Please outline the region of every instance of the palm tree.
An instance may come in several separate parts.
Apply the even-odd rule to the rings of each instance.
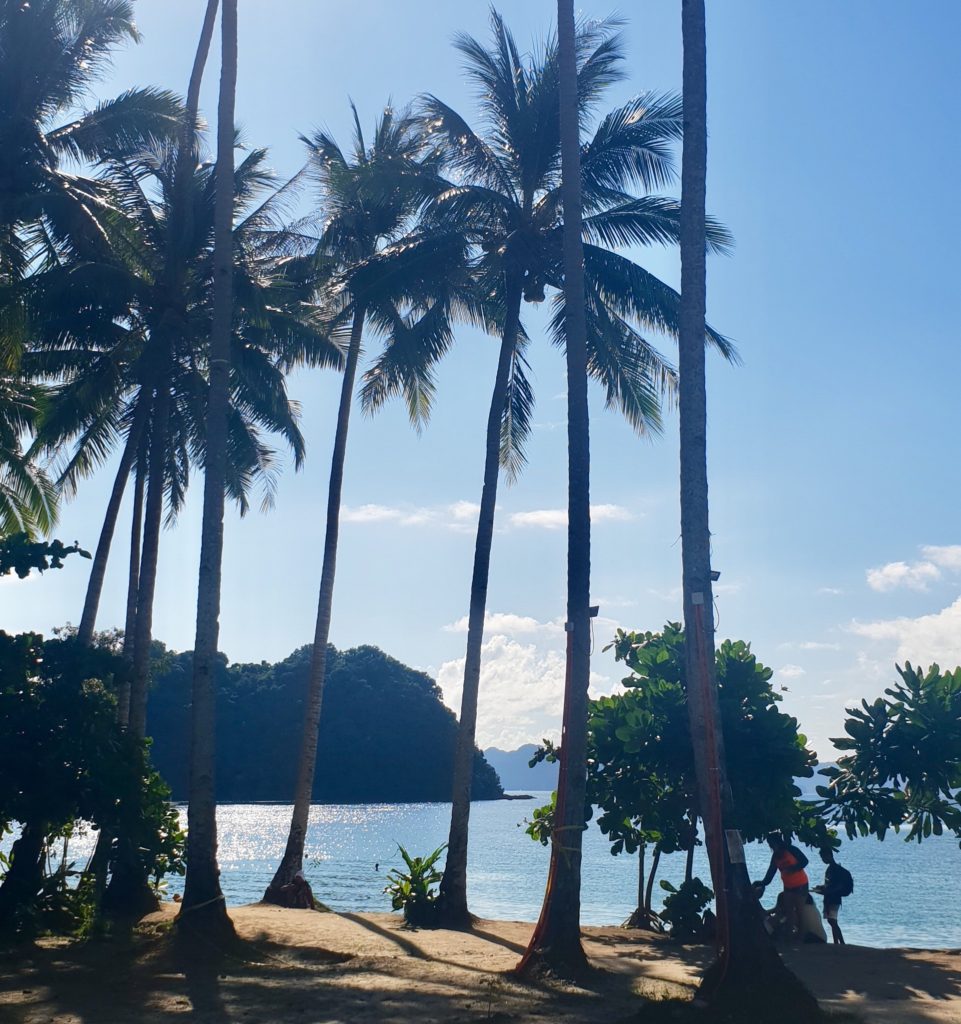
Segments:
[[[31,537],[49,532],[56,520],[57,504],[57,491],[43,471],[23,452],[21,437],[35,426],[39,391],[37,387],[19,380],[16,376],[3,374],[0,378],[0,537],[22,532]]]
[[[138,40],[130,0],[0,0],[0,282],[20,282],[44,256],[56,251],[105,253],[110,247],[105,222],[112,212],[97,181],[61,169],[63,158],[96,163],[105,156],[127,154],[152,139],[173,137],[179,128],[178,105],[172,94],[154,89],[133,89],[78,116],[75,111],[90,85],[107,68],[113,48],[124,40]]]
[[[45,294],[51,328],[62,310],[62,328],[44,332],[31,357],[33,373],[64,380],[52,392],[40,440],[65,452],[59,477],[68,491],[103,462],[119,437],[124,439],[124,454],[113,491],[122,493],[136,452],[146,442],[146,504],[142,555],[139,568],[131,726],[141,735],[144,727],[153,593],[165,499],[171,519],[182,507],[192,464],[204,464],[212,266],[211,249],[214,215],[214,172],[209,165],[195,166],[185,183],[190,225],[176,248],[170,245],[178,160],[177,148],[164,145],[145,149],[132,160],[110,161],[103,175],[126,216],[119,259],[46,276]],[[310,288],[287,270],[298,239],[281,225],[291,184],[273,192],[263,150],[253,150],[234,174],[239,216],[235,228],[235,312],[232,349],[228,492],[246,512],[250,485],[259,479],[265,486],[265,504],[271,501],[277,458],[261,437],[263,429],[281,434],[293,450],[298,466],[305,452],[295,405],[287,399],[284,371],[299,362],[339,364],[340,354],[320,333],[317,313],[307,302]],[[97,316],[81,326],[71,311],[83,306],[83,291],[89,288],[98,294]],[[111,536],[120,501],[111,501],[103,534]],[[170,258],[176,260],[179,289],[168,288]],[[90,584],[95,612],[102,575]],[[176,336],[169,335],[169,324],[177,324]]]
[[[705,0],[682,0],[684,131],[682,166],[681,260],[681,297],[679,347],[680,489],[686,677],[688,681],[687,698],[698,790],[717,905],[720,956],[703,978],[699,995],[716,1006],[735,1008],[738,1016],[810,1021],[821,1019],[816,1000],[784,965],[762,924],[760,906],[752,891],[743,856],[735,855],[741,840],[736,830],[724,830],[731,823],[723,739],[715,673],[713,608],[706,445],[707,428],[704,335],[706,300],[705,213],[707,154]]]
[[[497,299],[501,343],[486,432],[484,476],[472,575],[464,683],[455,765],[451,831],[440,901],[443,915],[450,923],[467,923],[466,874],[471,777],[485,611],[499,466],[513,479],[524,465],[524,443],[530,430],[533,393],[525,372],[528,337],[521,320],[522,303],[543,301],[547,286],[557,291],[550,328],[553,343],[564,348],[566,307],[563,297],[562,214],[557,43],[552,39],[538,56],[524,60],[499,14],[492,12],[493,45],[489,50],[468,35],[456,39],[468,74],[479,87],[486,134],[477,134],[462,116],[434,96],[425,97],[422,113],[454,179],[431,200],[425,217],[436,236],[446,230],[476,246],[478,293]],[[659,432],[659,399],[672,387],[672,371],[641,333],[652,330],[676,335],[678,295],[636,263],[606,246],[677,242],[679,203],[647,192],[669,182],[673,174],[671,147],[681,134],[681,106],[677,97],[647,95],[638,97],[603,117],[581,151],[581,178],[585,215],[582,228],[589,374],[606,389],[608,405],[619,408],[638,432]],[[607,86],[621,76],[621,41],[609,22],[582,25],[576,35],[579,120],[586,127]],[[712,221],[709,235],[711,247],[724,250],[731,242],[725,230]],[[369,383],[369,404],[381,401],[392,389],[376,376]],[[706,337],[730,357],[731,347],[710,329]],[[628,191],[637,185],[646,194],[637,196]]]
[[[558,83],[563,212],[563,254],[568,410],[569,509],[568,523],[567,665],[557,803],[548,883],[540,919],[521,964],[526,970],[544,966],[556,973],[575,975],[586,969],[586,959],[580,940],[581,853],[587,778],[587,722],[590,667],[590,555],[588,363],[583,244],[576,33],[572,0],[558,0]]]
[[[327,218],[315,254],[324,283],[320,297],[334,330],[347,335],[346,362],[342,381],[329,480],[323,560],[306,709],[291,823],[285,853],[263,898],[269,902],[283,901],[281,890],[301,870],[314,777],[333,599],[342,487],[349,425],[356,375],[366,326],[390,338],[390,355],[377,363],[407,396],[410,415],[416,423],[428,416],[432,389],[430,365],[445,352],[450,342],[450,312],[458,285],[456,269],[463,266],[463,244],[438,273],[438,252],[430,238],[418,234],[413,220],[425,194],[438,185],[419,125],[405,112],[396,113],[388,106],[378,121],[369,147],[366,143],[357,112],[353,107],[355,134],[349,157],[324,130],[304,139],[310,154],[310,167]],[[469,275],[458,283],[469,291]]]
[[[229,443],[230,370],[232,361],[234,258],[234,131],[238,49],[237,26],[237,0],[224,0],[221,11],[222,59],[218,116],[215,192],[213,272],[213,315],[211,327],[209,393],[206,411],[206,461],[191,712],[191,760],[188,820],[187,873],[179,923],[206,937],[232,935],[234,930],[226,912],[219,883],[214,775],[215,679],[218,645],[223,543],[223,526]]]

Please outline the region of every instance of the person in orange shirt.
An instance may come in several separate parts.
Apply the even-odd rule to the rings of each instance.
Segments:
[[[761,894],[777,872],[781,874],[786,907],[790,915],[789,922],[796,936],[801,933],[801,914],[809,893],[809,879],[804,869],[808,864],[808,859],[803,852],[789,842],[784,833],[773,833],[766,839],[772,851],[771,861],[765,877],[755,885]]]

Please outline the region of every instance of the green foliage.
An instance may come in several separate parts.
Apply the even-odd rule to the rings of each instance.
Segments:
[[[403,846],[397,846],[406,865],[407,871],[395,868],[387,873],[388,883],[384,890],[390,897],[393,910],[403,910],[405,922],[414,927],[429,925],[433,919],[434,904],[438,891],[432,888],[441,881],[443,874],[436,867],[436,863],[448,845],[444,844],[425,857],[411,857]]]
[[[556,809],[557,791],[551,793],[551,799],[549,803],[533,810],[531,819],[524,820],[526,834],[546,847],[550,844],[553,832],[554,817]]]
[[[591,701],[588,724],[588,808],[599,807],[598,826],[611,841],[611,854],[632,853],[652,845],[657,853],[687,852],[699,844],[697,787],[685,696],[684,634],[679,624],[669,622],[661,633],[618,632],[610,647],[632,672],[623,682],[624,693]],[[717,649],[717,674],[735,822],[747,840],[760,840],[773,830],[790,829],[804,842],[819,847],[837,847],[837,841],[812,802],[802,801],[793,779],[812,776],[817,757],[808,747],[795,719],[777,709],[781,698],[772,685],[773,672],[758,662],[747,643],[727,640]],[[546,846],[550,840],[554,804],[535,810],[527,824],[526,833]],[[546,739],[530,763],[558,760],[559,750]],[[649,921],[651,906],[641,908]]]
[[[943,673],[935,663],[926,671],[908,664],[896,667],[900,680],[872,703],[863,700],[860,707],[849,709],[845,727],[847,736],[832,740],[837,748],[846,752],[835,765],[822,770],[829,784],[817,788],[822,800],[821,811],[830,821],[843,827],[849,837],[872,834],[883,840],[888,830],[907,829],[906,840],[922,840],[949,830],[961,840],[961,667]]]
[[[0,779],[0,829],[17,822],[32,842],[18,846],[27,859],[17,867],[18,854],[0,866],[5,884],[0,889],[0,902],[16,928],[79,925],[87,918],[91,893],[89,886],[79,884],[65,847],[82,822],[116,835],[122,829],[137,846],[146,871],[158,885],[166,872],[183,872],[184,837],[176,810],[168,803],[169,790],[149,761],[146,746],[118,726],[113,688],[126,670],[125,662],[109,645],[86,647],[71,636],[45,641],[37,634],[8,635],[0,631]],[[57,869],[48,872],[45,850],[65,844]]]
[[[340,652],[330,646],[312,801],[334,803],[449,801],[458,722],[443,702],[435,680],[406,666],[371,645]],[[296,758],[291,756],[292,740],[299,742],[303,727],[311,651],[304,646],[279,663],[217,664],[217,793],[222,800],[289,800],[295,785]],[[192,653],[168,653],[155,643],[153,658],[153,685],[148,704],[148,731],[153,738],[151,757],[178,799],[186,797],[189,744],[189,713],[192,673]],[[473,793],[476,799],[496,799],[503,794],[496,774],[478,750],[475,754]]]
[[[661,888],[669,894],[664,901],[664,906],[658,917],[669,926],[671,938],[680,942],[696,941],[703,938],[702,913],[714,897],[714,892],[697,877],[683,883],[678,889],[664,879],[660,883]]]
[[[684,634],[679,624],[669,622],[661,633],[630,633],[619,630],[612,645],[617,659],[626,663],[633,673],[623,680],[626,693],[593,701],[589,726],[592,745],[589,782],[591,798],[604,809],[598,824],[612,839],[612,852],[633,851],[642,842],[659,844],[664,853],[688,849],[694,837],[692,825],[698,815],[694,762],[684,692]],[[819,843],[830,839],[809,807],[801,802],[794,778],[812,776],[817,755],[808,749],[795,719],[777,708],[782,698],[772,685],[773,671],[759,663],[746,642],[725,640],[717,649],[716,665],[729,780],[732,789],[734,822],[747,840],[759,840],[775,829],[789,829]]]
[[[34,568],[42,573],[49,569],[58,569],[63,567],[63,559],[71,554],[78,554],[84,558],[90,559],[91,555],[76,543],[66,547],[59,539],[48,542],[33,541],[27,533],[19,532],[0,538],[0,577],[8,575],[13,571],[21,579],[25,579]]]

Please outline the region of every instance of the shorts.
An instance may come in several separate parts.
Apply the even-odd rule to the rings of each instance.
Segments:
[[[830,903],[825,900],[824,907],[824,916],[825,920],[830,921],[837,922],[839,910],[840,910],[841,903]]]

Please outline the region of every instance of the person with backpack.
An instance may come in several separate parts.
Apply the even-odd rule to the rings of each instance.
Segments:
[[[849,871],[835,861],[833,850],[826,848],[820,851],[821,860],[827,865],[823,885],[815,887],[814,891],[824,896],[824,918],[830,925],[834,942],[838,944],[846,944],[838,922],[838,917],[843,898],[853,893],[853,878]]]

